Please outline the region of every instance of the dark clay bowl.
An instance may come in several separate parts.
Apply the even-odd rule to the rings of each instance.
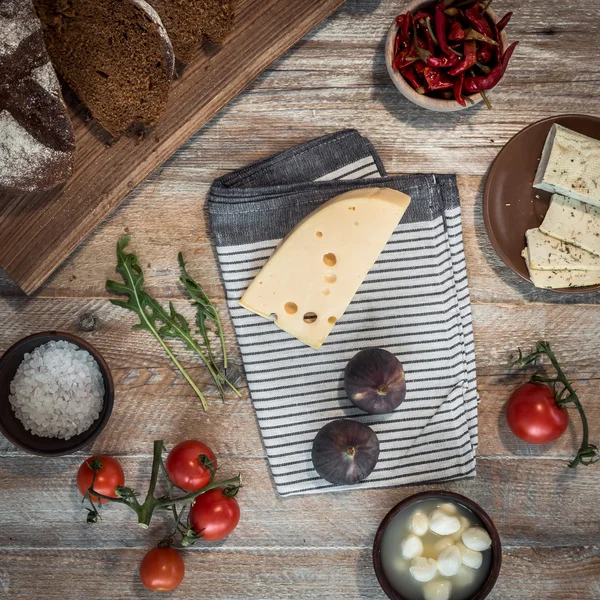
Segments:
[[[393,588],[386,576],[383,567],[381,557],[381,544],[384,533],[391,522],[400,512],[419,501],[434,498],[439,498],[463,505],[474,513],[481,521],[492,539],[492,563],[489,575],[480,590],[467,600],[482,600],[490,594],[498,578],[500,572],[502,559],[501,541],[497,529],[489,516],[478,504],[466,497],[455,493],[438,490],[418,493],[408,497],[392,508],[380,524],[374,540],[373,551],[373,559],[375,572],[379,583],[386,595],[392,600],[407,600],[402,594]]]
[[[21,449],[34,454],[46,456],[58,456],[72,453],[91,443],[102,431],[109,419],[112,410],[114,398],[114,386],[111,374],[108,366],[96,349],[83,339],[67,333],[57,332],[43,332],[25,338],[19,341],[6,351],[0,360],[0,432],[10,441]],[[28,432],[15,415],[9,400],[11,382],[26,353],[30,353],[37,347],[50,341],[62,341],[72,342],[82,349],[88,351],[95,359],[103,376],[105,391],[103,406],[100,415],[88,430],[67,440],[57,438],[41,437]]]

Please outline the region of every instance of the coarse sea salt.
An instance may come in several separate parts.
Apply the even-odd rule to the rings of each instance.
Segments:
[[[67,440],[87,430],[98,417],[103,407],[104,387],[103,377],[96,361],[90,353],[69,342],[63,341],[51,341],[34,349],[32,353],[26,353],[11,383],[9,400],[16,415],[26,429],[41,437],[53,437]]]

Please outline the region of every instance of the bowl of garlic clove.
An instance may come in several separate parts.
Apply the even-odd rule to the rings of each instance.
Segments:
[[[375,572],[381,588],[391,600],[482,600],[488,596],[497,581],[501,567],[502,552],[499,534],[489,515],[476,503],[462,495],[440,490],[418,493],[405,499],[391,509],[381,523],[375,537],[373,548],[373,559]]]

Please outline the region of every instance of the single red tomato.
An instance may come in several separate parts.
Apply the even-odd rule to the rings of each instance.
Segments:
[[[85,496],[92,483],[94,472],[91,466],[92,461],[96,460],[101,461],[102,467],[98,470],[94,484],[94,490],[101,494],[115,498],[117,497],[115,490],[116,486],[123,486],[125,479],[123,470],[119,462],[114,458],[107,456],[93,456],[85,460],[78,470],[77,479],[77,486],[81,494]],[[110,501],[103,499],[99,499],[94,496],[90,496],[93,502],[106,503]]]
[[[223,488],[215,488],[199,496],[195,499],[190,511],[190,521],[197,534],[207,541],[217,541],[229,535],[239,523],[240,517],[240,508],[236,499],[225,494]]]
[[[165,464],[168,475],[173,484],[186,491],[190,492],[199,490],[206,486],[211,481],[212,477],[211,469],[200,461],[200,456],[205,455],[211,463],[213,469],[217,469],[217,464],[215,455],[209,447],[200,441],[188,440],[178,444],[170,451]]]
[[[172,548],[168,547],[156,547],[147,552],[141,563],[139,572],[141,581],[146,588],[153,591],[169,592],[175,590],[181,583],[184,577],[185,571],[185,567],[184,562],[180,554]]]
[[[569,420],[568,411],[564,408],[557,405],[553,391],[547,384],[526,383],[515,391],[509,399],[506,410],[507,421],[511,431],[520,439],[531,444],[544,444],[552,442],[561,437],[567,429]]]

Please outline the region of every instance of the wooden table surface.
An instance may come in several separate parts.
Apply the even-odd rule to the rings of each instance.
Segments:
[[[187,438],[203,438],[220,456],[224,476],[241,470],[245,486],[239,495],[243,519],[234,534],[222,543],[201,544],[185,553],[187,576],[173,599],[384,599],[371,568],[371,544],[379,521],[396,502],[428,485],[281,499],[276,496],[243,375],[243,370],[226,309],[204,210],[205,194],[215,177],[303,141],[343,128],[355,127],[372,140],[390,173],[458,173],[476,341],[480,408],[480,439],[477,478],[442,485],[477,500],[496,521],[504,546],[502,574],[490,599],[582,600],[600,597],[600,466],[569,470],[565,464],[578,445],[580,430],[576,417],[567,434],[553,445],[538,447],[521,444],[508,430],[501,410],[510,392],[526,377],[503,369],[509,351],[544,338],[551,342],[582,396],[596,442],[600,441],[599,294],[564,296],[536,290],[504,267],[492,250],[483,226],[481,196],[485,175],[494,157],[511,136],[533,121],[560,113],[600,114],[600,0],[495,1],[497,12],[516,11],[508,36],[521,41],[508,75],[490,96],[495,108],[491,112],[481,105],[458,114],[435,114],[417,108],[399,96],[387,77],[382,52],[385,34],[400,5],[392,0],[352,0],[289,52],[137,189],[32,298],[26,298],[0,273],[0,352],[22,336],[42,330],[59,329],[81,334],[98,348],[110,364],[116,384],[115,408],[107,428],[88,451],[54,460],[27,455],[0,438],[0,599],[97,600],[153,597],[140,584],[136,570],[145,551],[164,534],[169,522],[157,519],[149,531],[141,530],[126,510],[113,505],[99,524],[88,527],[74,483],[77,467],[90,451],[118,456],[133,487],[144,487],[149,475],[152,441],[161,438],[172,444]],[[116,240],[126,231],[133,235],[132,245],[144,264],[149,291],[191,315],[177,284],[176,251],[183,250],[193,271],[223,314],[234,372],[245,396],[220,402],[201,367],[190,369],[196,381],[206,384],[211,411],[204,415],[193,393],[146,333],[132,330],[133,315],[109,304],[103,282],[114,274]],[[78,321],[87,312],[98,317],[98,328],[90,333],[79,332]]]

